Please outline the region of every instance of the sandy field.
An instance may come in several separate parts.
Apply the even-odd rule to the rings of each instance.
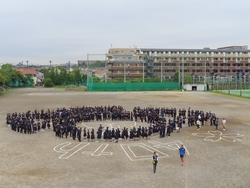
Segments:
[[[132,187],[139,188],[157,187],[178,188],[248,188],[250,184],[250,122],[250,100],[231,96],[207,92],[94,92],[96,93],[67,91],[58,89],[32,88],[30,89],[14,89],[9,93],[0,96],[0,146],[1,150],[0,155],[1,166],[0,175],[0,187],[49,188],[68,188],[81,187],[102,188],[106,187],[111,188],[128,188]],[[106,142],[102,140],[98,142],[89,142],[85,140],[79,142],[70,138],[59,139],[51,129],[35,134],[21,134],[13,131],[7,126],[5,121],[7,113],[31,111],[45,109],[55,109],[64,107],[89,106],[100,106],[102,105],[120,105],[131,111],[135,106],[146,107],[170,107],[200,110],[215,113],[220,119],[218,131],[208,123],[199,130],[194,127],[183,126],[179,134],[175,130],[170,137],[160,138],[156,135],[147,140],[133,141]],[[105,127],[118,127],[149,126],[146,122],[120,121],[97,121],[92,122],[85,122],[77,125],[83,127],[92,127],[96,130],[100,123]],[[185,165],[181,166],[178,150],[182,143],[186,148]],[[153,173],[153,167],[151,159],[154,150],[160,155],[156,173]],[[223,132],[221,121],[223,117],[227,119],[227,129]]]

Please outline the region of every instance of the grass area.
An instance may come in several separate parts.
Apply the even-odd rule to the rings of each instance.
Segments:
[[[230,90],[230,92],[229,94],[229,90],[217,90],[219,91],[214,90],[213,93],[215,94],[228,96],[232,97],[241,98],[248,99],[249,101],[250,97],[250,90]]]

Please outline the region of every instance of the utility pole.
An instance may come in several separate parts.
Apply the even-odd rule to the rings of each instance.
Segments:
[[[144,61],[142,61],[143,69],[143,84],[144,82]]]
[[[161,83],[162,81],[162,56],[161,58]]]
[[[185,58],[183,53],[182,67],[182,90],[184,90],[184,66]]]
[[[126,81],[126,74],[125,71],[126,73],[125,64],[125,60],[124,62],[124,84]]]

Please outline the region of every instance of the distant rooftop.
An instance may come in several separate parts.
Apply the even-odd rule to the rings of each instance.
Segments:
[[[248,45],[243,45],[245,46],[230,46],[218,48],[220,50],[248,50]]]
[[[161,52],[165,51],[174,52],[248,52],[249,54],[250,50],[248,50],[248,46],[246,45],[242,46],[233,46],[223,47],[215,49],[211,49],[208,47],[206,47],[202,49],[175,49],[169,48],[171,49],[165,48],[161,49],[153,48],[141,48],[141,51],[145,52],[154,51]]]
[[[17,68],[19,69],[15,69],[17,70],[23,74],[24,75],[31,74],[32,75],[36,75],[38,71],[36,69],[32,68],[26,68],[28,69],[21,68]]]

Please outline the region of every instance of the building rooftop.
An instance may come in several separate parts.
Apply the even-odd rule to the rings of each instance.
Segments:
[[[36,75],[38,71],[36,69],[32,68],[26,68],[28,69],[21,68],[17,68],[19,69],[15,69],[17,70],[23,74],[24,75],[31,74],[32,75]]]
[[[249,53],[250,51],[247,46],[231,46],[214,49],[210,49],[209,47],[206,47],[202,49],[184,49],[162,48],[141,48],[140,50],[144,52],[154,51],[161,52],[167,51],[170,52],[204,52],[202,53],[207,52],[242,52]]]

